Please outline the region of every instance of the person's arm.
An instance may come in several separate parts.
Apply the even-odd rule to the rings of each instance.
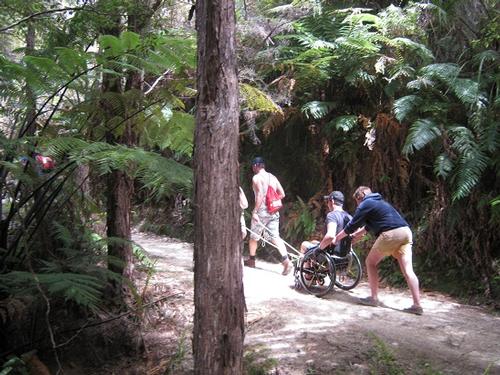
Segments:
[[[359,241],[367,232],[368,231],[364,228],[366,227],[363,227],[359,229],[351,235],[352,237],[352,243],[355,243]]]
[[[240,186],[239,188],[239,198],[240,208],[243,210],[247,208],[248,208],[248,201],[246,197],[242,188]]]
[[[257,212],[265,202],[265,195],[260,178],[256,175],[252,178],[252,184],[254,192],[255,198],[255,204],[254,208],[252,212],[252,220],[258,221],[258,217]]]
[[[329,246],[332,242],[336,244],[336,241],[334,241],[336,236],[335,235],[337,226],[337,222],[329,222],[327,226],[327,232],[320,243],[320,248],[323,249]]]
[[[283,188],[278,179],[275,176],[276,184],[277,188],[276,189],[277,193],[280,195],[280,199],[283,199],[285,197],[285,193]]]

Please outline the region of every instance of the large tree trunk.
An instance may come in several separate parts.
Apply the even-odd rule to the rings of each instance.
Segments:
[[[194,249],[195,271],[195,289],[194,293],[195,307],[193,347],[196,374],[204,375],[241,374],[244,331],[244,298],[243,294],[238,194],[238,88],[235,53],[235,21],[234,4],[232,0],[198,0],[196,9],[198,38],[198,93],[195,140],[195,240]]]

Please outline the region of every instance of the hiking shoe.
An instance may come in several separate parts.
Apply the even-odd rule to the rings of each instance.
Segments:
[[[251,268],[255,268],[255,259],[252,259],[248,258],[250,259],[244,260],[244,266],[250,267]]]
[[[379,307],[385,307],[385,305],[381,302],[377,300],[370,296],[370,297],[359,298],[358,301],[361,304],[366,306]]]
[[[423,308],[420,306],[416,306],[414,305],[408,308],[403,309],[404,312],[413,314],[418,315],[422,315],[423,313]]]
[[[288,275],[292,269],[292,265],[289,259],[287,259],[281,264],[283,264],[283,268],[282,275]]]

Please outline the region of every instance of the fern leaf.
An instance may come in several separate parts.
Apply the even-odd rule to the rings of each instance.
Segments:
[[[344,116],[340,116],[331,121],[327,126],[326,129],[333,127],[338,130],[340,130],[344,132],[347,132],[354,128],[357,124],[358,120],[357,116],[353,115],[346,115]]]
[[[32,273],[19,271],[13,271],[0,276],[0,289],[8,292],[13,295],[31,294],[35,293],[37,284],[46,289],[49,295],[53,297],[60,297],[68,301],[72,301],[82,306],[95,310],[98,306],[101,300],[101,291],[104,285],[100,280],[92,276],[73,273],[62,273],[36,274],[36,280]]]
[[[431,119],[419,119],[412,124],[409,130],[409,132],[402,150],[405,155],[410,155],[415,151],[423,148],[430,143],[436,139],[441,136],[442,133],[437,124]]]
[[[477,104],[482,107],[486,102],[486,98],[479,93],[479,84],[473,80],[467,79],[460,79],[456,78],[450,85],[454,93],[461,102],[465,104]]]
[[[325,117],[329,114],[331,110],[335,108],[337,104],[334,102],[330,102],[312,101],[307,103],[302,106],[301,111],[307,118],[320,119]]]
[[[454,81],[458,76],[460,72],[460,68],[457,64],[447,63],[439,63],[435,64],[431,64],[424,67],[420,69],[420,73],[425,77],[431,79],[438,79],[444,83],[450,83]]]
[[[402,97],[396,100],[393,105],[393,110],[396,117],[400,122],[404,121],[408,116],[408,115],[412,113],[422,105],[423,101],[419,96],[413,95],[407,95],[409,96]]]
[[[119,56],[125,52],[125,48],[124,48],[122,40],[121,40],[115,36],[111,35],[101,35],[98,40],[99,45],[100,49],[104,51],[105,56],[110,57],[115,57]]]
[[[448,178],[454,167],[454,164],[447,154],[440,154],[436,159],[434,165],[434,171],[435,175],[444,179]]]
[[[139,34],[133,32],[127,31],[123,31],[120,35],[121,47],[122,45],[125,50],[131,50],[137,48],[141,43],[141,38]]]
[[[456,188],[452,196],[452,200],[458,200],[468,196],[471,192],[478,184],[483,173],[486,169],[488,164],[488,157],[478,149],[476,149],[461,157],[457,166],[458,171],[456,178]]]
[[[418,77],[418,78],[407,83],[407,88],[411,90],[423,90],[430,87],[434,87],[435,86],[435,82],[431,79],[427,77]]]

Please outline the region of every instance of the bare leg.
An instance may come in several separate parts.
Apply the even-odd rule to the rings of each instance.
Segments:
[[[286,249],[286,247],[282,239],[280,238],[274,238],[270,241],[274,244],[275,244],[281,256],[283,257],[288,255],[288,253]]]
[[[397,259],[401,270],[406,280],[413,298],[413,306],[420,306],[420,302],[419,281],[413,269],[412,262],[412,252],[410,251],[406,253],[398,256]]]
[[[287,275],[291,270],[291,263],[288,257],[288,253],[286,249],[286,247],[282,239],[278,237],[279,238],[273,238],[272,241],[277,247],[280,254],[282,258],[283,271],[282,273],[283,275]]]
[[[249,240],[249,255],[251,256],[255,256],[256,254],[257,249],[258,245],[258,241],[251,238]]]
[[[374,300],[378,300],[378,271],[377,266],[384,257],[382,253],[375,248],[372,248],[369,253],[366,259],[366,264],[369,284],[371,292],[371,296]]]

